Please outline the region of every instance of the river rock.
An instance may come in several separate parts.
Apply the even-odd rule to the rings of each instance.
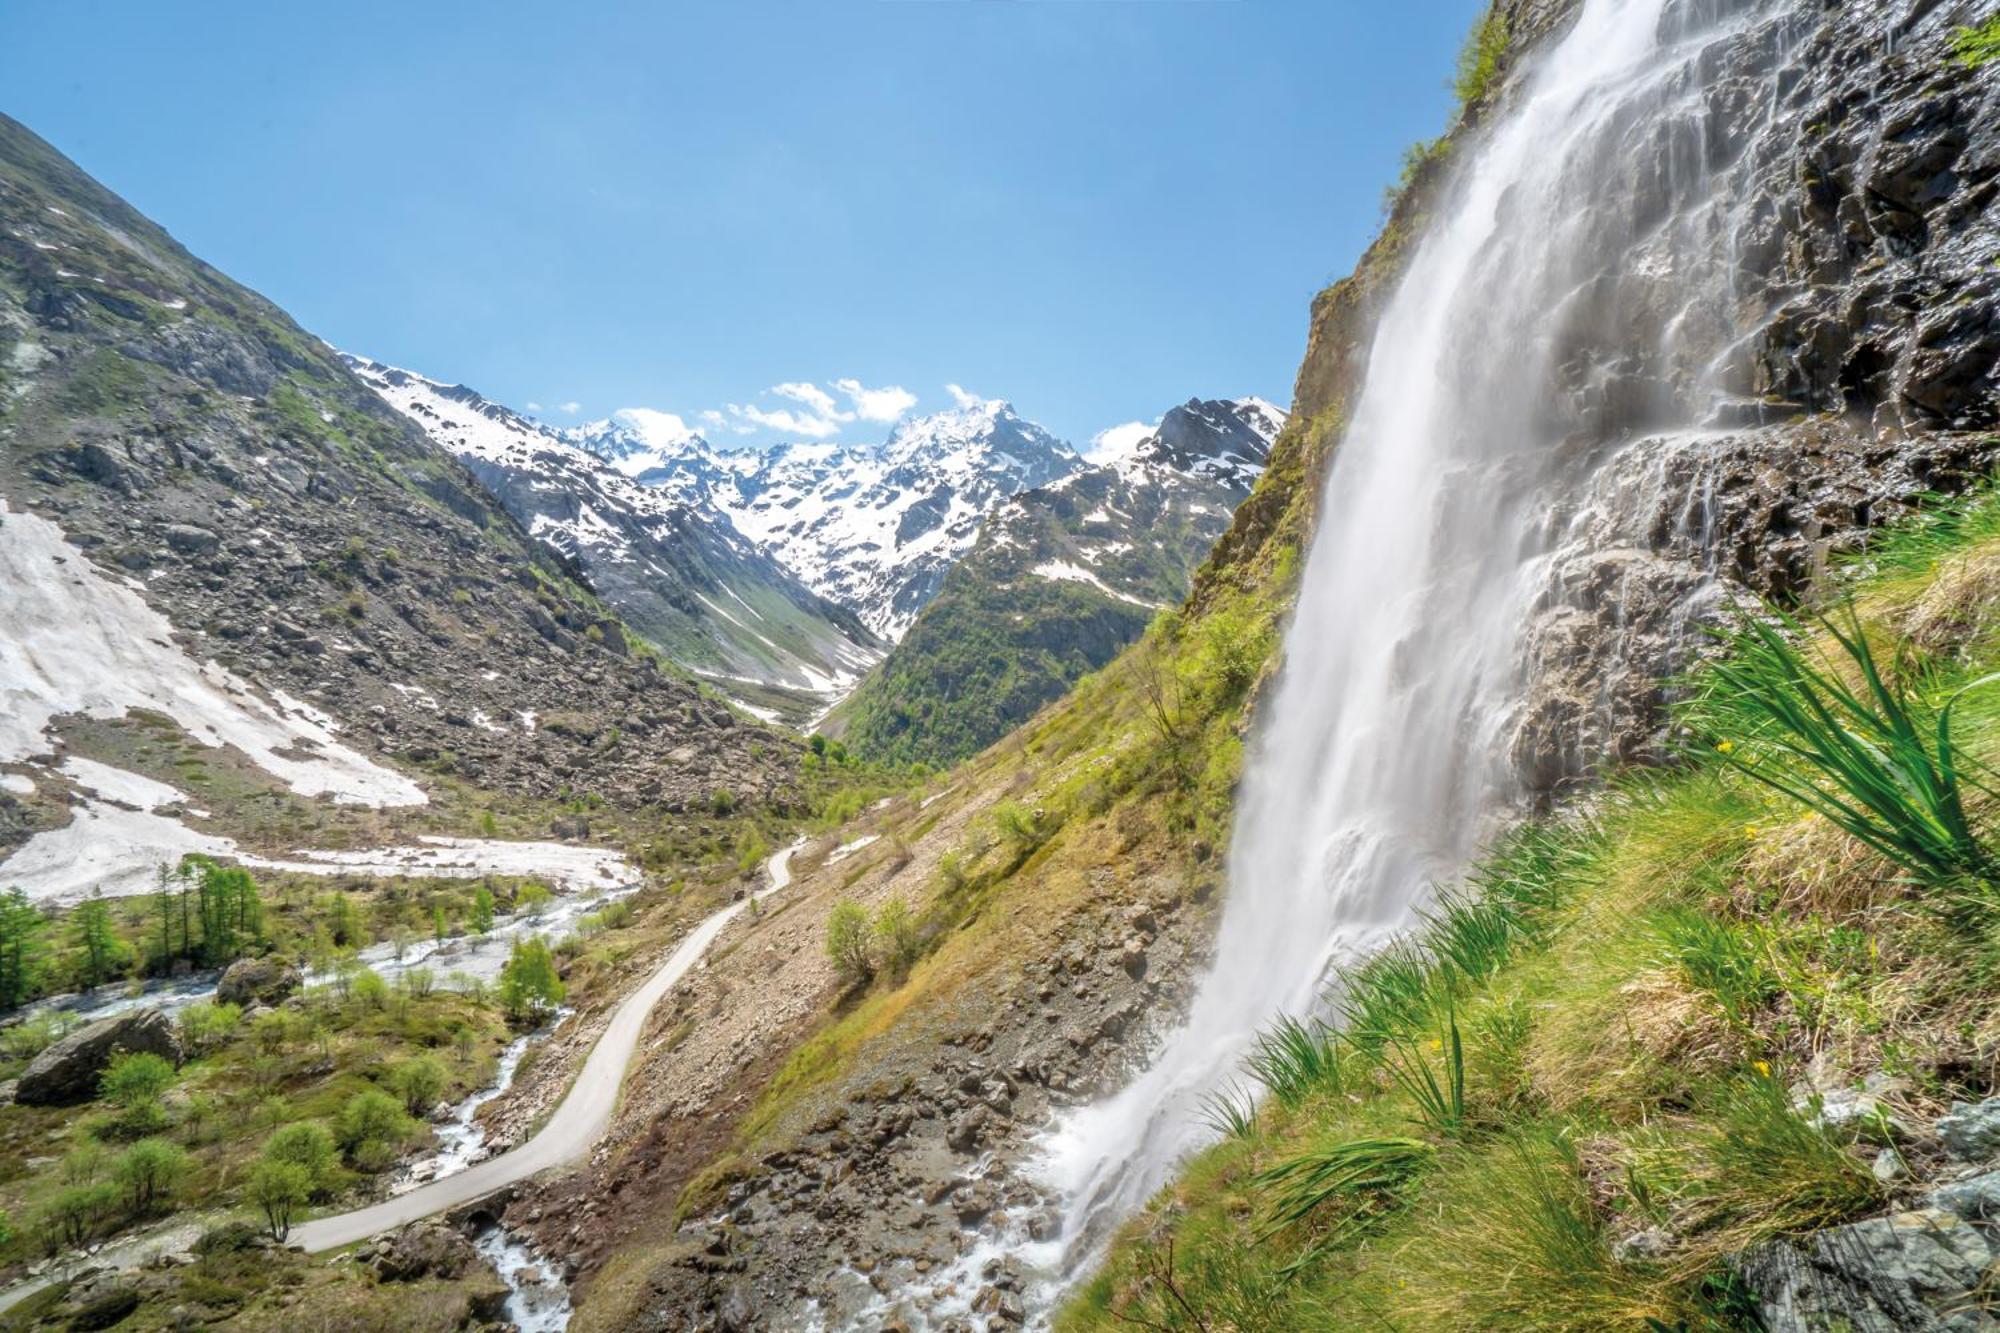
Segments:
[[[442,1222],[426,1220],[409,1224],[393,1236],[378,1242],[367,1264],[379,1280],[387,1282],[414,1281],[430,1277],[455,1280],[480,1262],[475,1248],[465,1236]]]
[[[24,1105],[71,1105],[95,1097],[100,1075],[115,1054],[145,1052],[159,1055],[178,1064],[182,1054],[178,1035],[171,1021],[161,1011],[148,1009],[111,1016],[94,1022],[60,1039],[37,1056],[20,1077],[14,1093],[14,1102]]]
[[[244,958],[232,963],[223,974],[217,986],[216,997],[219,1002],[247,1006],[253,1003],[277,1004],[302,985],[302,975],[298,969],[281,960],[272,958]]]

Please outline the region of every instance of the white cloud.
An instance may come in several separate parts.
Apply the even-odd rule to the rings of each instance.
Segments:
[[[1153,433],[1159,422],[1132,421],[1108,428],[1092,436],[1089,447],[1085,452],[1086,460],[1098,464],[1110,463],[1127,456],[1147,437]]]
[[[582,410],[582,404],[574,399],[556,405],[558,411],[568,415],[576,415]]]
[[[779,432],[812,439],[823,439],[838,433],[840,426],[838,422],[828,418],[784,409],[769,411],[752,406],[728,404],[728,412],[739,420]]]
[[[661,449],[671,448],[683,444],[695,433],[678,414],[648,408],[625,408],[612,413],[612,420],[630,430],[650,447]],[[562,410],[573,411],[579,405],[565,404],[560,406]]]
[[[827,393],[816,385],[808,382],[787,382],[772,386],[768,392],[798,402],[811,409],[816,416],[835,422],[851,420],[853,414],[841,412],[835,400]]]
[[[724,431],[740,435],[755,434],[756,426],[731,421],[719,411],[708,408],[700,413],[702,421],[713,430]]]
[[[975,408],[983,404],[984,400],[966,390],[956,383],[949,383],[944,386],[953,399],[958,408],[963,409]]]
[[[525,404],[525,410],[531,413],[538,413],[544,410],[542,404],[534,401],[530,401]]]
[[[899,386],[888,386],[873,389],[865,387],[858,379],[845,378],[832,381],[832,385],[849,399],[853,407],[853,414],[865,421],[884,423],[894,422],[913,407],[917,401],[915,395]]]

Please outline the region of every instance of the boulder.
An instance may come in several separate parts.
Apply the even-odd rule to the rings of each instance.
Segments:
[[[157,1009],[131,1011],[94,1022],[60,1039],[36,1057],[20,1077],[14,1093],[14,1102],[24,1105],[71,1105],[95,1097],[100,1076],[115,1054],[149,1052],[179,1063],[182,1051],[173,1022]]]
[[[276,1004],[296,990],[302,983],[302,976],[298,969],[276,958],[245,958],[232,963],[223,974],[217,986],[216,997],[219,1002],[247,1006],[253,1003]]]
[[[1926,1209],[1869,1220],[1820,1232],[1795,1241],[1776,1240],[1746,1253],[1739,1262],[1741,1277],[1758,1298],[1763,1324],[1770,1333],[1819,1333],[1832,1329],[1882,1331],[1921,1329],[1969,1333],[1993,1327],[1972,1299],[1996,1253],[1977,1226],[1943,1210]]]
[[[387,1282],[408,1282],[426,1278],[455,1279],[473,1269],[480,1261],[471,1241],[448,1225],[433,1219],[409,1224],[389,1238],[379,1241],[368,1264],[378,1279]]]

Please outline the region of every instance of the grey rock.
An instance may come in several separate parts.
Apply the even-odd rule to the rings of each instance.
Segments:
[[[409,1224],[391,1237],[378,1241],[372,1257],[367,1262],[379,1280],[387,1282],[406,1282],[428,1278],[455,1279],[475,1267],[480,1262],[475,1248],[465,1236],[441,1221],[427,1220]]]
[[[1969,1301],[1995,1256],[1992,1245],[1979,1228],[1946,1211],[1928,1209],[1883,1217],[1819,1232],[1796,1242],[1779,1240],[1758,1247],[1740,1258],[1738,1272],[1757,1297],[1767,1333],[1823,1333],[1834,1328],[1859,1333],[1992,1333],[2000,1324]]]
[[[165,538],[170,548],[183,555],[203,555],[212,553],[219,548],[220,540],[214,532],[206,528],[191,524],[177,523],[168,526],[165,531]]]
[[[1938,1137],[1953,1155],[1963,1160],[1976,1161],[1989,1159],[2000,1147],[2000,1097],[1994,1097],[1975,1105],[1955,1103],[1951,1112],[1937,1120],[1935,1127]]]
[[[18,1105],[71,1105],[95,1097],[100,1074],[116,1054],[147,1052],[157,1054],[178,1064],[182,1053],[175,1025],[161,1011],[148,1009],[107,1017],[69,1034],[38,1054],[19,1078],[13,1098]]]
[[[252,1003],[277,1004],[298,989],[304,979],[297,968],[279,959],[267,958],[251,959],[245,958],[232,963],[219,980],[216,991],[217,1001],[247,1006]]]

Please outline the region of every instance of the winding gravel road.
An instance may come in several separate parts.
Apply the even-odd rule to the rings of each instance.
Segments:
[[[371,1206],[298,1224],[287,1241],[314,1253],[337,1249],[479,1199],[543,1171],[583,1160],[607,1130],[616,1107],[629,1061],[657,1002],[695,966],[727,925],[752,904],[788,887],[795,844],[774,854],[767,863],[768,886],[712,914],[693,929],[660,968],[618,1006],[563,1099],[541,1129],[527,1143],[449,1176]],[[157,1238],[141,1236],[113,1245],[83,1261],[90,1266],[128,1267],[158,1251]],[[48,1284],[40,1279],[0,1292],[2,1312]]]

